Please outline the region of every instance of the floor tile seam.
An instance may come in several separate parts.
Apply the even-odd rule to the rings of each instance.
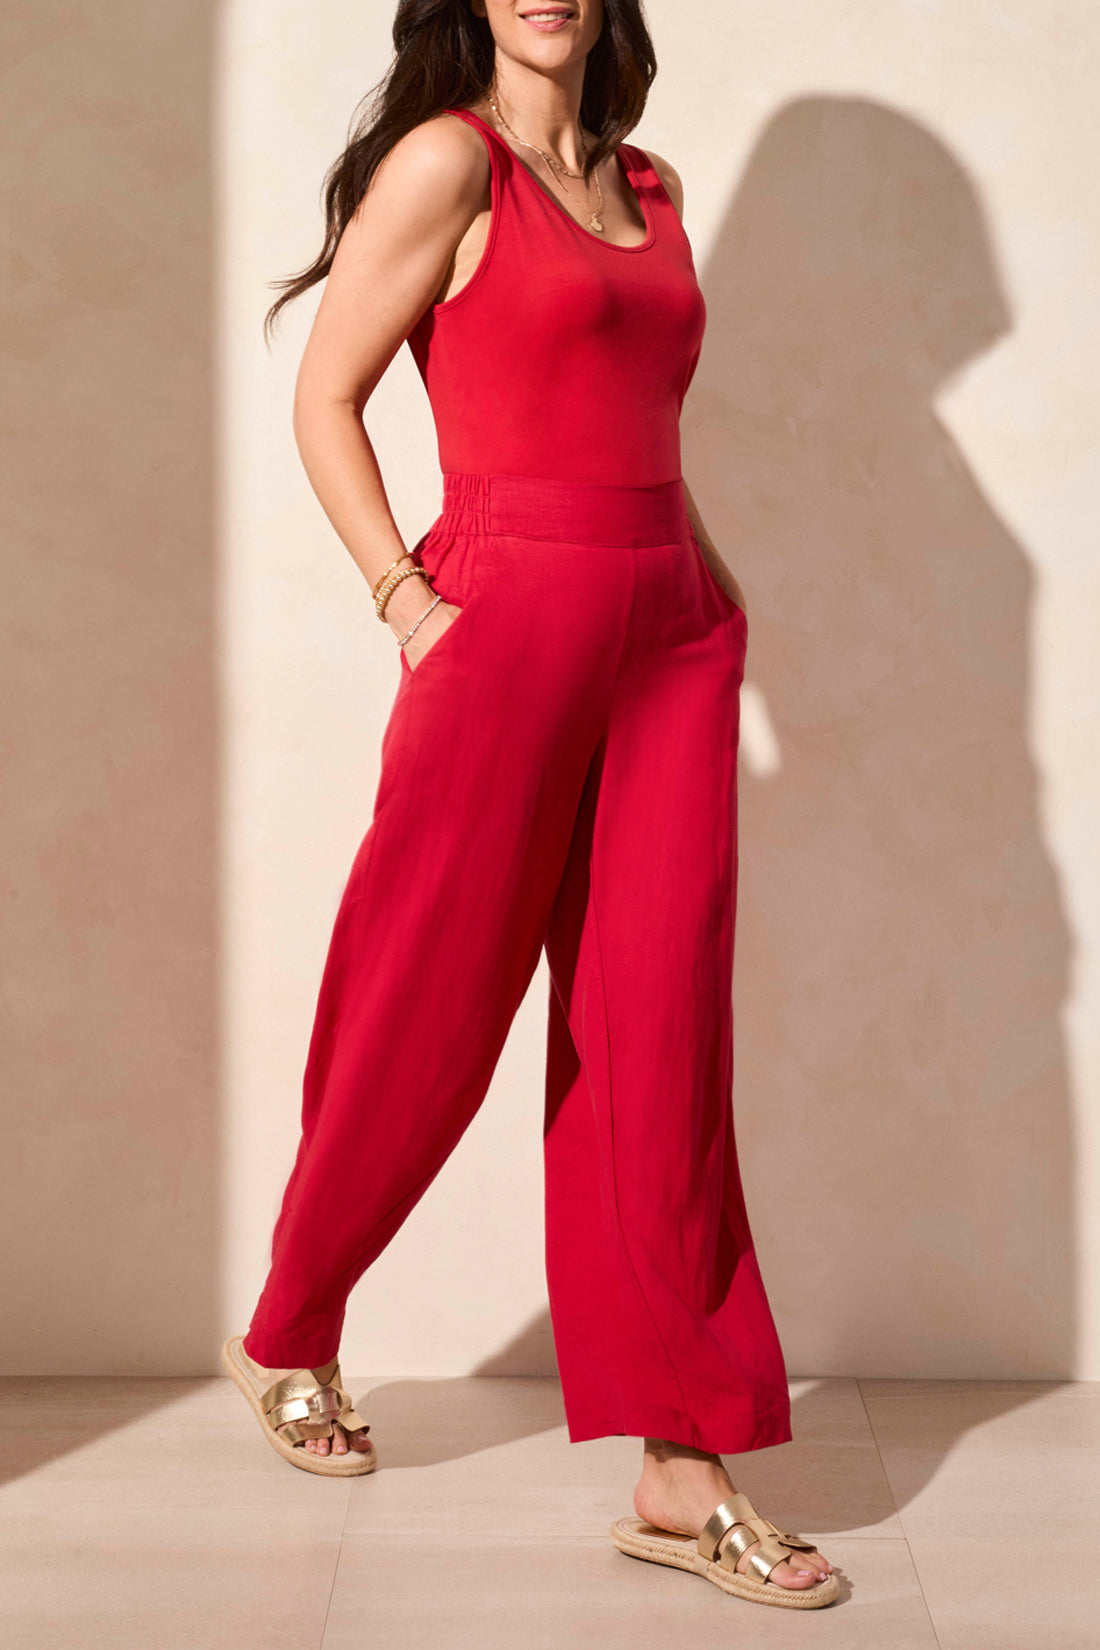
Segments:
[[[345,1483],[344,1511],[340,1529],[335,1542],[335,1554],[329,1588],[321,1621],[320,1632],[317,1642],[317,1650],[323,1650],[333,1600],[347,1533],[347,1521],[351,1503],[351,1479]]]
[[[935,1619],[929,1599],[925,1590],[924,1581],[911,1541],[906,1536],[906,1545],[910,1562],[917,1584],[935,1644],[942,1650],[942,1645],[938,1632]]]
[[[5,1553],[10,1554],[18,1549],[21,1542],[40,1553],[45,1533],[50,1533],[51,1558],[60,1550],[71,1556],[99,1559],[105,1554],[109,1557],[152,1549],[161,1554],[164,1567],[185,1566],[197,1556],[214,1549],[222,1552],[258,1546],[270,1553],[299,1550],[322,1558],[331,1548],[334,1555],[339,1553],[342,1537],[303,1534],[288,1523],[284,1530],[273,1531],[253,1526],[253,1532],[241,1533],[239,1520],[232,1527],[234,1539],[221,1534],[203,1534],[192,1539],[180,1538],[172,1514],[165,1514],[165,1527],[152,1530],[147,1538],[136,1537],[127,1529],[125,1549],[120,1548],[119,1531],[100,1524],[101,1535],[92,1535],[83,1527],[66,1529],[63,1512],[54,1516],[45,1532],[26,1527],[30,1520],[22,1520],[19,1531],[4,1531]],[[164,1556],[165,1539],[174,1529],[178,1537],[172,1541],[170,1556]]]
[[[489,1538],[483,1534],[464,1538],[461,1531],[449,1530],[446,1537],[448,1549],[460,1548],[464,1550],[482,1548],[487,1552],[497,1551],[502,1547],[522,1549],[532,1547],[577,1548],[615,1551],[608,1534],[578,1535],[560,1538],[543,1532],[534,1531],[529,1535],[495,1531]],[[426,1531],[421,1527],[397,1530],[389,1529],[347,1530],[343,1541],[363,1542],[372,1541],[423,1545]]]
[[[896,1515],[902,1524],[901,1513],[883,1454],[883,1449],[871,1416],[861,1380],[856,1383],[868,1430],[876,1452],[883,1480],[887,1488]]]
[[[1003,1413],[1011,1414],[1039,1404],[1100,1403],[1100,1394],[1048,1393],[1041,1398],[1037,1395],[1024,1399]],[[929,1395],[922,1399],[917,1395],[890,1397],[871,1394],[867,1401],[875,1405],[895,1407],[920,1401],[926,1404],[950,1402],[955,1401],[955,1395],[943,1395],[937,1399]],[[1000,1414],[989,1417],[992,1422],[1000,1419]]]
[[[1041,1395],[1043,1389],[1051,1398],[1100,1398],[1100,1383],[1093,1390],[1078,1383],[1043,1380],[998,1381],[974,1380],[943,1381],[930,1378],[914,1378],[910,1381],[900,1381],[896,1378],[856,1377],[857,1384],[872,1390],[878,1381],[893,1387],[902,1386],[906,1390],[880,1391],[868,1390],[868,1396],[879,1401],[903,1401],[918,1397],[955,1397],[971,1392],[990,1394],[1007,1393],[1033,1397]]]
[[[533,1545],[574,1546],[598,1548],[610,1544],[609,1535],[594,1534],[557,1537],[544,1532],[532,1531],[529,1535],[495,1531],[491,1536],[475,1535],[465,1538],[461,1531],[449,1530],[447,1536],[448,1546],[474,1547],[482,1546],[490,1551],[502,1545],[523,1547]],[[343,1539],[355,1541],[370,1540],[404,1542],[424,1542],[424,1527],[362,1529],[350,1528],[345,1531]],[[804,1536],[848,1543],[892,1543],[909,1547],[908,1537],[900,1533],[872,1534],[806,1530]]]
[[[931,1608],[910,1539],[902,1509],[899,1505],[869,1409],[862,1381],[857,1381],[860,1398],[875,1445],[884,1481],[888,1490],[902,1534],[909,1560],[920,1594],[934,1642],[942,1650],[941,1643]]]

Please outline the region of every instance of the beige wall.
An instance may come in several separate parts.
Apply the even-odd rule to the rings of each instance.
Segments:
[[[638,139],[680,170],[710,325],[685,421],[684,472],[746,592],[751,614],[742,781],[742,890],[737,965],[737,1124],[750,1212],[791,1373],[1100,1377],[1100,914],[1092,840],[1097,798],[1096,333],[1089,279],[1097,264],[1095,81],[1100,22],[1089,0],[649,2],[661,69]],[[290,437],[290,394],[314,303],[297,305],[270,355],[259,334],[269,281],[313,256],[319,183],[355,104],[387,64],[390,7],[235,0],[217,13],[117,6],[107,21],[61,4],[26,8],[10,221],[17,227],[6,342],[19,440],[9,493],[15,508],[6,862],[15,885],[4,960],[11,1236],[23,1263],[7,1279],[8,1370],[213,1370],[219,1336],[245,1324],[266,1269],[269,1232],[296,1142],[301,1067],[330,923],[369,811],[398,660],[304,478]],[[427,1198],[351,1299],[344,1368],[425,1374],[552,1367],[542,1270],[540,1135],[545,973],[539,970],[483,1111]],[[440,495],[429,414],[404,349],[366,412],[397,516],[411,541],[435,516]]]
[[[0,594],[0,858],[4,876],[0,961],[2,1365],[5,1372],[205,1369],[220,1327],[221,1233],[218,712],[214,372],[215,245],[210,6],[48,3],[6,7],[3,60],[3,570]]]

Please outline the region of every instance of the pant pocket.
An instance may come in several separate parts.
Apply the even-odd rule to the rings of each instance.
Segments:
[[[439,595],[443,602],[459,610],[445,630],[438,636],[415,666],[411,665],[401,648],[403,666],[408,674],[416,675],[434,661],[433,669],[449,654],[456,641],[456,634],[465,628],[467,610],[476,599],[477,590],[473,586],[473,548],[453,523],[442,516],[416,546],[413,557],[427,572],[433,596]]]
[[[455,632],[462,629],[467,609],[474,597],[461,602],[435,587],[435,593],[441,595],[444,602],[455,607],[459,610],[445,630],[438,636],[415,666],[409,664],[404,647],[400,649],[402,667],[409,675],[418,675],[440,652],[447,653]]]
[[[731,597],[717,579],[693,531],[689,526],[691,541],[704,579],[726,612],[732,616],[739,616],[746,625],[748,618],[747,611]]]

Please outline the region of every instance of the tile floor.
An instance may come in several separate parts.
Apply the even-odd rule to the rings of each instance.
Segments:
[[[826,1646],[878,1650],[1100,1650],[1100,1591],[1094,1537],[1100,1537],[1100,1384],[829,1379],[792,1381],[795,1443],[730,1459],[732,1478],[774,1522],[811,1536],[842,1570],[840,1600],[812,1614],[770,1610],[729,1597],[700,1578],[623,1557],[605,1539],[608,1523],[628,1511],[640,1444],[621,1438],[569,1445],[556,1382],[485,1377],[453,1380],[347,1380],[370,1420],[382,1464],[376,1474],[340,1483],[293,1470],[267,1448],[243,1399],[229,1380],[52,1379],[2,1382],[6,1422],[0,1446],[0,1643],[10,1650],[467,1650],[643,1650]]]

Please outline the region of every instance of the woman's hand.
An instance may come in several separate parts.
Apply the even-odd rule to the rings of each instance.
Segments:
[[[734,603],[747,612],[747,602],[736,578],[716,552],[708,556],[704,550],[707,560],[717,582]]]
[[[685,479],[683,486],[691,532],[715,580],[726,595],[747,614],[747,604],[738,582],[721,557],[707,532]]]
[[[417,579],[405,579],[394,591],[386,606],[386,619],[397,639],[404,636],[423,614],[428,612],[403,650],[410,669],[414,669],[463,609],[441,600],[427,612],[433,598],[425,580]]]
[[[739,583],[718,552],[709,537],[694,534],[704,559],[716,582],[725,594],[739,607],[747,613],[747,605]]]

